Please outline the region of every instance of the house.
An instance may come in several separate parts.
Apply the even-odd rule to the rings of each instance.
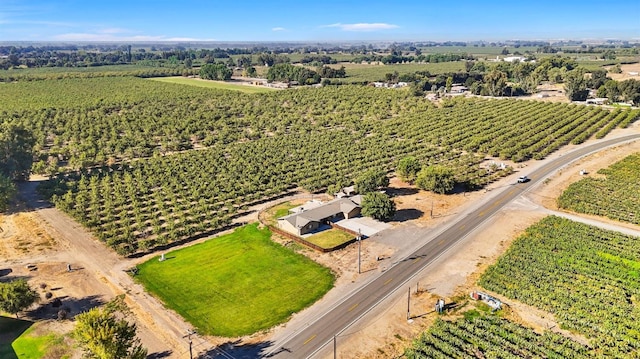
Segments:
[[[451,86],[450,93],[463,93],[466,91],[468,91],[468,89],[466,86],[459,84],[455,84]]]
[[[516,62],[514,61],[525,62],[526,60],[526,58],[522,56],[511,56],[503,58],[503,61],[508,62]]]
[[[326,203],[317,204],[312,201],[304,205],[291,210],[292,213],[284,217],[278,218],[278,225],[281,229],[299,236],[310,233],[320,228],[321,225],[340,220],[352,218],[360,214],[362,196],[355,196],[350,198],[338,198]]]

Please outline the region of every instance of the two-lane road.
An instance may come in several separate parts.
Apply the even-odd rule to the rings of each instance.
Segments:
[[[293,358],[307,358],[313,356],[326,347],[335,335],[339,334],[366,314],[376,306],[399,289],[404,288],[414,275],[422,270],[463,238],[468,235],[502,208],[529,188],[564,166],[586,155],[610,146],[640,138],[639,134],[605,141],[578,149],[550,161],[536,170],[527,174],[532,179],[527,183],[519,183],[508,186],[474,211],[460,218],[441,233],[405,259],[400,261],[379,276],[334,307],[312,323],[281,343],[275,343],[262,357]]]

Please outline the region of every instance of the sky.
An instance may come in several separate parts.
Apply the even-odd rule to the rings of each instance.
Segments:
[[[199,0],[82,0],[0,0],[0,41],[126,41],[295,41],[489,41],[506,40],[619,39],[640,41],[640,0],[569,0],[500,1],[436,0],[390,1],[370,0],[316,1],[250,0],[239,1]]]

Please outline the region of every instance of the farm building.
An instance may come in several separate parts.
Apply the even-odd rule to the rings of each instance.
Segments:
[[[451,88],[450,93],[455,94],[463,93],[468,90],[469,89],[465,86],[461,84],[453,84]]]
[[[526,58],[522,56],[511,56],[503,58],[503,61],[508,62],[516,62],[514,61],[525,62],[526,60]]]
[[[587,99],[586,102],[588,104],[603,105],[608,103],[608,98],[594,98],[592,99]]]
[[[337,221],[343,219],[349,219],[359,215],[360,213],[361,196],[356,196],[349,198],[341,198],[335,199],[326,203],[308,202],[304,205],[290,210],[291,214],[278,219],[278,226],[285,231],[298,235],[302,235],[310,233],[319,229],[321,225]]]

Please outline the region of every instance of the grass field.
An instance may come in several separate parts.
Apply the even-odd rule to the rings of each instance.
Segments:
[[[0,316],[0,358],[7,359],[14,359],[18,358],[12,344],[20,338],[31,326],[34,322],[12,318],[10,317]]]
[[[276,90],[272,88],[244,85],[226,82],[202,80],[193,78],[179,77],[161,77],[159,78],[151,78],[150,80],[168,83],[181,84],[209,88],[240,91],[247,93],[262,93],[274,91]]]
[[[7,317],[0,316],[0,358],[5,359],[29,359],[52,358],[69,358],[67,346],[63,342],[63,337],[52,333],[41,335],[36,334],[39,323]]]
[[[344,243],[354,238],[354,236],[348,233],[341,230],[335,229],[329,229],[310,236],[306,240],[323,248],[332,248]]]
[[[320,298],[333,286],[334,278],[330,270],[271,241],[271,231],[258,229],[256,223],[238,229],[232,233],[190,247],[167,253],[167,260],[162,262],[155,258],[142,264],[137,278],[147,290],[162,299],[166,306],[176,311],[197,328],[200,333],[228,337],[234,337],[254,333],[284,322],[292,314],[308,306]]]
[[[65,350],[63,342],[63,337],[52,333],[44,335],[35,335],[35,326],[33,326],[28,329],[17,339],[12,344],[13,348],[19,359],[38,359],[46,357],[47,358],[69,358],[69,355],[64,355]]]
[[[353,64],[347,63],[343,64],[331,65],[331,67],[338,68],[344,66],[346,71],[347,77],[343,79],[331,79],[331,81],[351,83],[352,82],[362,82],[381,81],[385,79],[385,74],[392,73],[396,71],[400,74],[412,73],[418,71],[428,71],[432,74],[437,74],[451,72],[458,72],[464,70],[464,62],[459,61],[455,62],[432,63],[422,64],[416,64],[412,63],[406,64],[381,65],[373,64]]]

